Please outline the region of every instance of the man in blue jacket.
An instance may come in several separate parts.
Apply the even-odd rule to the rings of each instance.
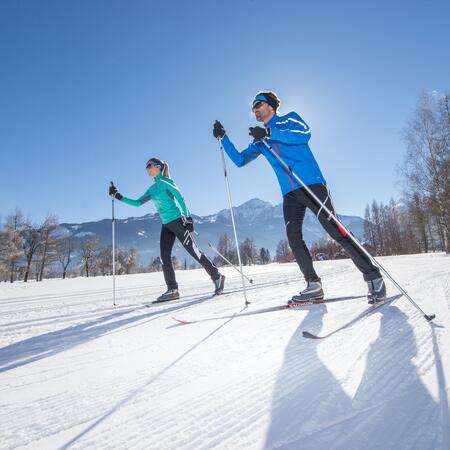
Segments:
[[[264,127],[251,127],[249,133],[255,140],[244,150],[240,153],[229,139],[222,124],[218,121],[214,122],[213,134],[215,138],[219,139],[231,160],[239,167],[244,166],[262,154],[264,155],[274,170],[279,182],[283,197],[283,212],[289,244],[307,283],[307,287],[292,299],[299,302],[322,299],[324,295],[321,282],[313,267],[311,255],[303,239],[302,226],[307,208],[311,209],[329,235],[342,246],[362,273],[368,285],[369,302],[376,302],[386,296],[386,288],[379,270],[348,236],[344,230],[315,202],[302,186],[277,160],[261,141],[265,139],[286,163],[328,208],[334,213],[329,191],[324,178],[308,144],[311,136],[310,128],[297,113],[291,112],[283,116],[276,115],[281,102],[273,91],[258,92],[255,97],[252,108],[256,120],[263,123]]]

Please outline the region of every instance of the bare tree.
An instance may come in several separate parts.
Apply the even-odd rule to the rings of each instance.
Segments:
[[[364,221],[364,234],[366,242],[373,248],[376,248],[375,230],[371,212],[369,205],[367,205],[365,210]]]
[[[68,268],[72,260],[73,246],[73,236],[65,236],[67,237],[60,238],[57,243],[56,250],[57,258],[60,263],[62,267],[62,278],[65,279],[66,277]]]
[[[175,270],[179,270],[181,267],[180,263],[177,257],[175,255],[173,256],[172,257],[172,262],[174,269]]]
[[[9,281],[13,283],[22,253],[23,241],[22,231],[24,226],[25,221],[23,215],[20,210],[16,209],[14,213],[6,217],[5,223],[3,227],[0,254],[0,259],[5,269],[9,274]]]
[[[108,247],[104,247],[99,250],[97,256],[97,266],[100,272],[103,276],[112,274],[112,247],[110,246]]]
[[[244,242],[240,243],[241,260],[243,265],[255,265],[258,255],[258,250],[254,242],[254,240],[252,237],[251,239],[247,237]]]
[[[419,251],[428,252],[429,246],[429,236],[428,232],[429,226],[429,217],[427,213],[428,208],[426,204],[426,199],[417,192],[414,192],[411,197],[409,204],[409,212],[413,222],[414,229],[417,231],[419,244]]]
[[[137,265],[137,258],[138,254],[135,248],[132,248],[128,250],[120,250],[117,255],[118,260],[120,269],[120,273],[130,274]]]
[[[290,262],[294,260],[294,257],[289,245],[287,239],[283,239],[279,241],[276,251],[275,257],[275,261],[282,263]]]
[[[339,259],[348,257],[342,247],[338,243],[331,239],[327,237],[322,237],[317,241],[312,244],[310,251],[312,258],[317,260],[324,259]]]
[[[56,250],[57,240],[54,234],[55,231],[58,227],[58,221],[55,215],[49,215],[45,220],[40,228],[42,244],[40,247],[39,258],[40,258],[39,263],[37,277],[37,281],[42,281],[45,267],[48,263],[56,260]]]
[[[149,271],[152,272],[157,272],[162,270],[162,264],[161,260],[159,256],[155,256],[150,262],[149,267]]]
[[[21,232],[23,239],[23,250],[25,258],[26,264],[24,276],[23,282],[27,282],[28,280],[34,255],[42,243],[42,239],[41,230],[38,226],[32,223],[30,219],[27,219],[25,222]]]
[[[436,215],[443,241],[444,250],[450,253],[450,187],[449,183],[450,171],[450,117],[449,96],[436,93],[429,93],[423,92],[418,101],[414,115],[407,125],[404,130],[404,139],[407,145],[407,152],[402,170],[409,192],[417,192],[428,200],[430,208],[429,213]]]
[[[265,247],[261,247],[259,254],[259,259],[261,264],[267,264],[269,263],[271,259],[269,250],[264,248]]]
[[[81,257],[83,270],[87,277],[89,277],[91,272],[95,265],[98,246],[96,239],[87,239],[82,242],[80,247]]]
[[[238,263],[237,253],[233,242],[225,232],[224,234],[220,236],[217,247],[217,250],[227,259],[234,264]],[[228,264],[221,256],[216,256],[213,261],[215,265],[219,266],[223,266]]]

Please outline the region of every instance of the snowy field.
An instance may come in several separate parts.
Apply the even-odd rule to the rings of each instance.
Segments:
[[[294,310],[274,310],[269,308],[281,305],[304,286],[297,267],[291,264],[244,268],[254,282],[248,289],[249,307],[245,309],[242,291],[211,299],[212,284],[202,270],[177,272],[183,299],[175,303],[148,307],[144,306],[164,290],[162,273],[117,277],[117,307],[112,306],[111,278],[50,280],[39,283],[0,283],[0,448],[51,449],[369,449],[450,449],[449,389],[450,385],[450,257],[440,254],[380,258],[383,264],[426,312],[437,314],[433,326],[403,297],[351,327],[321,341],[303,338],[302,331],[324,333],[345,322],[367,307],[365,298],[356,298]],[[328,298],[365,295],[367,285],[349,260],[316,262]],[[241,277],[228,267],[226,290],[239,289]],[[199,322],[186,325],[178,324],[172,317]],[[397,292],[388,282],[389,295]]]

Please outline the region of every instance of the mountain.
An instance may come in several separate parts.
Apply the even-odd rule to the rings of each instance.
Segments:
[[[283,216],[282,203],[274,206],[266,201],[255,198],[233,208],[239,241],[243,241],[247,237],[254,239],[257,246],[268,248],[273,257],[279,240],[286,237]],[[116,219],[116,246],[124,248],[135,247],[138,251],[142,262],[146,263],[153,257],[159,255],[159,241],[161,222],[158,215],[154,213],[138,217],[130,217],[126,219]],[[215,214],[204,216],[192,215],[194,220],[195,228],[198,234],[197,240],[200,248],[208,254],[213,254],[207,243],[216,245],[220,236],[226,232],[232,238],[233,232],[229,209],[224,209]],[[78,246],[81,241],[94,236],[103,247],[111,244],[111,219],[105,219],[95,222],[89,222],[76,224],[65,223],[61,224],[62,229],[65,234],[74,236]],[[316,218],[308,209],[306,214],[303,229],[305,241],[309,245],[327,235]],[[361,217],[340,215],[342,222],[359,238],[363,238],[363,227],[364,221]],[[174,247],[174,254],[181,260],[188,256],[178,241]]]

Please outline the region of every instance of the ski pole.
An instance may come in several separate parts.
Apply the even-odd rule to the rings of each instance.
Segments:
[[[231,262],[210,243],[208,243],[209,247],[224,260],[229,264],[238,272],[244,276],[252,285],[253,281],[253,280],[248,278],[245,274],[244,274]]]
[[[229,184],[225,159],[224,154],[224,150],[221,141],[219,141],[220,145],[221,156],[223,167],[225,180],[226,184],[228,199],[229,206],[233,229],[238,259],[243,289],[243,292],[245,300],[245,306],[248,306],[250,303],[247,298],[247,295],[245,281],[242,269],[242,265],[240,253],[237,233],[236,229],[233,209],[231,196]]]
[[[112,273],[113,279],[113,306],[116,306],[115,297],[115,244],[115,225],[114,204],[114,197],[112,197],[112,269],[113,275]],[[111,180],[111,184],[113,187],[113,183]]]
[[[395,280],[389,273],[359,242],[342,223],[311,190],[281,157],[281,156],[277,154],[267,140],[263,138],[262,142],[265,146],[280,163],[301,185],[305,190],[315,201],[335,222],[347,235],[364,254],[384,273],[397,288],[424,317],[427,321],[431,321],[435,318],[435,314],[427,315],[419,306],[408,294]]]

